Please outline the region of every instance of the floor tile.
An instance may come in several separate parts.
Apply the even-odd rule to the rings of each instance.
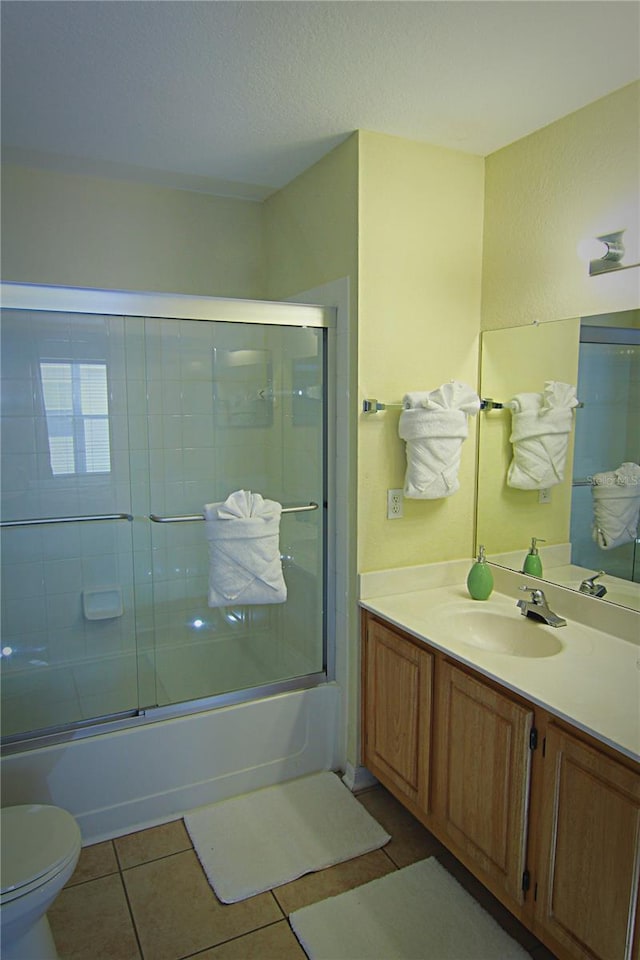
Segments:
[[[60,957],[64,960],[140,960],[140,954],[120,875],[113,875],[64,888],[50,909],[48,915],[53,935]]]
[[[309,904],[336,895],[380,877],[393,871],[396,867],[381,849],[304,876],[281,886],[274,888],[273,893],[282,909],[287,916],[294,911]]]
[[[358,795],[357,799],[392,837],[390,843],[383,849],[398,867],[403,867],[441,852],[445,849],[433,835],[382,786],[377,786]]]
[[[118,872],[119,869],[112,842],[107,841],[84,847],[81,851],[77,866],[66,886],[70,886]]]
[[[283,920],[272,925],[220,945],[197,955],[193,960],[306,960],[306,955],[286,921]]]
[[[203,872],[192,849],[125,870],[123,875],[130,904],[145,960],[174,960],[211,947],[281,919],[283,915],[271,893],[266,893],[235,904],[224,905],[218,901]]]
[[[126,869],[134,866],[192,848],[191,841],[182,820],[177,820],[162,825],[133,833],[118,838],[114,841],[116,852],[122,868]]]

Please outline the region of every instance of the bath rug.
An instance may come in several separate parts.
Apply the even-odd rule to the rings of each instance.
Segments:
[[[530,955],[510,937],[434,858],[428,858],[344,893],[300,909],[290,915],[289,921],[300,943],[311,960],[466,960],[530,960]]]
[[[370,852],[385,845],[391,838],[370,815],[333,772],[323,771],[194,810],[185,815],[184,822],[204,871],[218,898],[225,903],[237,902],[295,879],[303,875]]]

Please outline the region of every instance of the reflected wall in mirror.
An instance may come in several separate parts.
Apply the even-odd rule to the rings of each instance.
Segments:
[[[521,392],[541,393],[547,380],[555,380],[576,385],[581,406],[574,411],[563,482],[550,487],[546,498],[537,490],[513,489],[507,485],[507,473],[513,451],[511,441],[512,416],[509,408],[483,410],[479,427],[478,493],[476,546],[484,543],[489,560],[520,571],[533,536],[546,542],[540,546],[544,580],[578,589],[587,577],[605,571],[594,583],[607,589],[603,599],[640,610],[640,547],[637,530],[616,547],[604,550],[593,538],[594,522],[593,475],[617,470],[624,463],[638,464],[640,457],[640,309],[591,317],[575,318],[483,332],[482,339],[481,396],[505,403]],[[640,486],[631,488],[636,506],[640,501]]]

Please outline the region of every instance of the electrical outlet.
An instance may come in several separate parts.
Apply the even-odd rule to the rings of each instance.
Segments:
[[[395,519],[403,517],[403,489],[389,489],[387,492],[387,519]]]
[[[539,490],[539,495],[538,502],[541,504],[547,504],[551,502],[551,490],[548,488]]]

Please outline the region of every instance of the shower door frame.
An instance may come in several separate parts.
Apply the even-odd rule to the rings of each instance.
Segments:
[[[48,745],[116,731],[140,725],[203,712],[293,691],[307,689],[335,680],[335,626],[334,617],[336,590],[334,579],[329,573],[335,569],[336,411],[337,321],[336,308],[305,303],[240,299],[140,291],[127,291],[21,283],[4,281],[0,285],[0,305],[2,309],[87,314],[155,319],[195,320],[250,324],[321,328],[327,331],[324,369],[326,386],[325,471],[324,484],[327,500],[319,506],[323,513],[323,670],[302,676],[229,692],[161,706],[134,708],[121,714],[78,721],[64,726],[13,735],[2,739],[2,753],[7,755]]]

